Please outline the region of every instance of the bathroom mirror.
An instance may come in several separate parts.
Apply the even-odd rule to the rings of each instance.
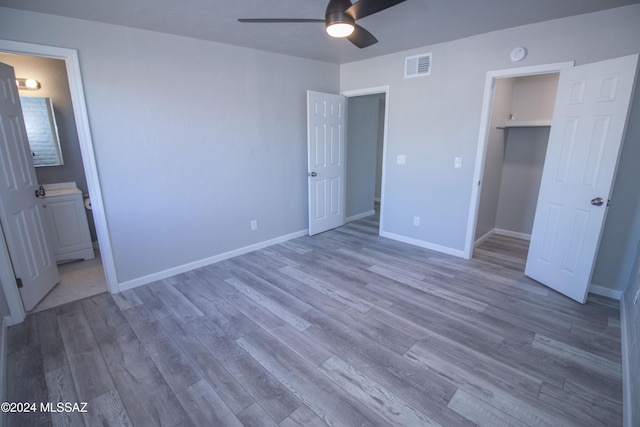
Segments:
[[[26,129],[35,167],[52,166],[58,166],[63,165],[63,160],[53,106],[51,98],[39,97],[20,97]]]

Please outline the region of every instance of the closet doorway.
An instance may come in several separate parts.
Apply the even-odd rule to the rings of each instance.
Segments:
[[[607,201],[610,197],[626,126],[637,69],[638,54],[571,67],[571,63],[554,64],[487,73],[475,178],[477,185],[473,193],[465,251],[465,256],[471,259],[476,231],[476,225],[481,198],[479,194],[487,185],[481,187],[490,127],[500,128],[490,121],[495,85],[502,78],[547,74],[556,71],[560,73],[550,132],[531,237],[531,242],[525,267],[525,275],[581,303],[585,302],[589,290],[592,272],[607,211]],[[524,118],[511,114],[502,128],[546,125],[545,120],[532,115]]]
[[[559,73],[548,73],[535,75],[496,79],[491,107],[483,177],[478,210],[474,247],[494,236],[504,236],[521,240],[526,242],[530,240],[546,152],[558,83]],[[514,258],[514,266],[519,266],[519,260],[524,255],[521,266],[523,272],[526,252]],[[521,243],[514,246],[527,247],[529,243]],[[509,241],[497,239],[499,244]]]

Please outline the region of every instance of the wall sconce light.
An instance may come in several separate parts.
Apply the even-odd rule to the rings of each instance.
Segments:
[[[19,90],[38,90],[41,88],[41,84],[37,80],[29,78],[25,79],[26,78],[16,78],[16,83]]]

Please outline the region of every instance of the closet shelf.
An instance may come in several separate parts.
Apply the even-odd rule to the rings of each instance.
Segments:
[[[503,126],[499,126],[496,128],[501,129],[519,127],[538,127],[551,126],[552,119],[539,119],[537,120],[509,120],[504,122]]]

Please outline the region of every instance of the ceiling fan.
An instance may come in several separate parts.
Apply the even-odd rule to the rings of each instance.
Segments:
[[[333,37],[346,38],[352,43],[360,48],[364,48],[379,42],[369,31],[355,23],[356,21],[379,12],[403,2],[407,0],[360,0],[352,4],[350,0],[330,0],[325,13],[325,19],[269,18],[238,19],[239,22],[246,23],[316,23],[321,22],[325,23],[327,33]]]

